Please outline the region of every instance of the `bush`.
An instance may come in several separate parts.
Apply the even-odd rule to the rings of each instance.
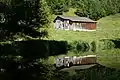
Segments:
[[[102,50],[111,49],[115,47],[115,45],[113,41],[112,40],[104,39],[105,40],[100,40],[100,42],[99,46]]]

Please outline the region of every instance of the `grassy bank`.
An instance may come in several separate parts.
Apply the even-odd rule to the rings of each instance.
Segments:
[[[120,36],[120,21],[119,23],[120,19],[120,14],[115,14],[117,15],[113,15],[105,17],[99,20],[97,24],[97,31],[91,32],[83,32],[69,31],[55,30],[52,28],[49,29],[49,38],[47,39],[54,40],[52,39],[56,40],[60,40],[73,41],[82,40],[87,41],[91,41],[103,39],[110,39],[119,38]]]

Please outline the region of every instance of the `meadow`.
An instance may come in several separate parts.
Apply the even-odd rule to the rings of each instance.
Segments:
[[[97,21],[97,27],[96,31],[90,32],[76,31],[78,32],[74,31],[70,31],[58,30],[54,30],[54,28],[53,27],[48,29],[49,33],[49,37],[46,39],[51,40],[66,41],[70,42],[79,41],[83,41],[88,43],[89,44],[93,41],[98,42],[97,44],[98,45],[102,45],[102,43],[100,43],[99,44],[99,40],[108,39],[113,39],[111,40],[119,39],[120,37],[120,14],[118,13],[119,14],[112,15],[102,18],[101,19]],[[93,54],[97,55],[98,59],[98,61],[97,62],[103,65],[110,67],[119,69],[120,65],[119,66],[120,61],[119,59],[120,53],[120,49],[109,49],[104,50],[100,49],[100,47],[101,46],[97,47],[98,51],[94,52],[90,50],[86,52],[82,52],[76,53],[72,51],[68,51],[67,55],[51,56],[44,62],[46,62],[50,64],[53,64],[56,57],[67,56],[77,56]],[[67,15],[68,15],[68,13],[64,14]],[[71,13],[70,15],[72,15]]]
[[[92,39],[92,41],[104,39],[113,39],[120,38],[120,21],[119,23],[120,19],[120,14],[115,14],[117,15],[112,15],[102,18],[101,19],[97,21],[97,27],[96,31],[91,32],[77,31],[78,32],[74,31],[70,31],[58,30],[54,30],[54,29],[53,27],[49,28],[49,35],[48,39],[51,40],[58,40],[73,41],[82,40],[87,41],[91,41]]]

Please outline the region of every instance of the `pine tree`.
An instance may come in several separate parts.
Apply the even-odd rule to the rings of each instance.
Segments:
[[[47,26],[47,28],[50,23],[50,11],[46,1],[44,0],[40,0],[40,6],[39,13],[40,23],[40,27]]]

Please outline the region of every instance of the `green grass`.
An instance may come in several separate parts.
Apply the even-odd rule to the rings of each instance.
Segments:
[[[84,32],[78,31],[80,32],[72,31],[56,30],[53,29],[55,28],[51,28],[47,31],[49,31],[49,39],[51,40],[55,39],[53,40],[59,40],[74,41],[79,40],[90,41],[104,39],[109,39],[120,38],[120,14],[115,14],[117,15],[113,15],[105,17],[99,20],[98,19],[97,27],[97,31],[91,32]]]
[[[115,14],[117,15],[112,15],[102,18],[99,20],[98,19],[97,27],[97,31],[91,32],[82,32],[70,31],[58,30],[54,30],[54,28],[53,27],[48,29],[49,34],[49,38],[46,39],[53,40],[59,40],[57,41],[64,40],[70,42],[82,40],[89,43],[89,42],[94,41],[98,41],[102,39],[113,39],[120,38],[120,14]],[[98,57],[98,63],[99,63],[106,66],[120,69],[120,58],[119,60],[120,53],[120,49],[115,49],[111,50],[99,51],[95,53],[90,51],[88,52],[77,54],[73,52],[71,52],[69,51],[66,56],[77,56],[92,54],[96,54]],[[48,58],[49,59],[45,61],[48,63],[53,64],[55,59],[58,56],[52,56]],[[74,10],[70,11],[72,12],[69,11],[68,13],[64,13],[64,15],[69,15],[69,16],[73,15]],[[60,56],[64,56],[66,55],[58,55]]]

